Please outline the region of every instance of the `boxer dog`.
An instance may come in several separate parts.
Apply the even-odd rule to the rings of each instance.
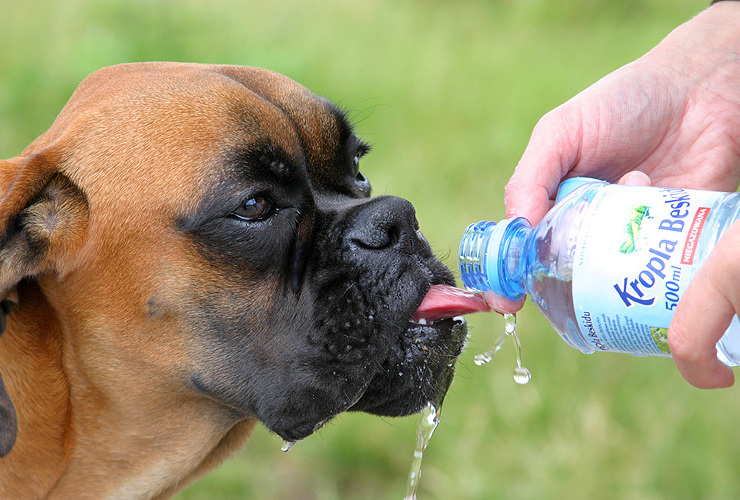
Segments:
[[[463,320],[410,321],[431,286],[454,283],[452,272],[436,259],[420,232],[411,203],[393,196],[370,197],[370,184],[359,168],[360,159],[368,150],[336,107],[280,74],[257,68],[161,63],[145,63],[105,68],[85,79],[50,128],[17,157],[0,162],[0,348],[0,498],[166,498],[225,459],[246,441],[257,421],[287,441],[300,440],[346,409],[390,416],[408,415],[444,395],[466,335]]]

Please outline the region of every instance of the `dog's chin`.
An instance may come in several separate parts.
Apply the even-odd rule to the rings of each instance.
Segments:
[[[274,432],[287,441],[296,441],[304,438],[316,431],[333,417],[344,411],[359,411],[381,416],[399,417],[416,413],[429,403],[440,406],[452,381],[456,361],[463,349],[467,336],[467,323],[462,317],[425,323],[409,322],[395,353],[384,362],[382,368],[376,371],[369,382],[353,396],[351,401],[340,402],[330,398],[323,400],[315,394],[303,397],[293,392],[291,399],[310,402],[302,404],[301,408],[283,408],[278,419],[263,419],[264,423]]]
[[[453,379],[456,360],[463,350],[467,336],[467,322],[461,317],[421,323],[410,322],[400,347],[400,361],[388,365],[373,378],[362,396],[349,410],[365,412],[381,416],[404,416],[419,412],[428,402],[440,406]]]

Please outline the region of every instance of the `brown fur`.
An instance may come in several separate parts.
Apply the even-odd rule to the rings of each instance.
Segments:
[[[370,197],[370,183],[359,170],[359,159],[367,150],[339,109],[282,75],[255,68],[166,63],[143,63],[102,69],[83,81],[49,130],[18,156],[0,164],[0,498],[163,498],[171,495],[224,460],[246,441],[258,421],[289,442],[304,438],[343,411],[362,411],[385,416],[407,415],[443,398],[466,337],[464,321],[452,318],[426,323],[410,321],[431,285],[454,285],[454,277],[420,234],[412,203],[392,196]]]
[[[281,126],[286,117],[262,98],[231,80],[237,78],[296,106],[306,135],[319,126],[307,91],[286,78],[263,70],[238,68],[213,69],[194,65],[152,64],[106,68],[82,83],[50,130],[17,157],[0,163],[0,295],[17,301],[0,342],[0,370],[19,418],[16,446],[0,461],[0,498],[123,498],[166,497],[218,464],[248,439],[256,420],[230,421],[216,404],[183,389],[183,371],[189,367],[189,345],[171,311],[178,291],[162,286],[179,261],[198,258],[181,243],[171,223],[177,212],[191,209],[209,178],[205,166],[229,146],[237,126],[229,117],[238,112],[249,112],[267,128],[248,134],[268,134],[273,141],[291,144],[293,128]],[[122,267],[138,277],[136,282],[118,280]],[[153,266],[162,248],[170,249],[162,266]],[[127,166],[144,162],[150,167],[135,172]],[[21,217],[23,232],[12,230]],[[171,124],[169,129],[153,126],[154,122]],[[197,74],[198,87],[186,84]],[[167,147],[149,149],[153,142]],[[169,98],[182,99],[172,107]],[[192,276],[194,284],[204,276]]]

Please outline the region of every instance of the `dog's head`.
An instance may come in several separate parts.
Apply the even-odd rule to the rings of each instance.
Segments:
[[[454,283],[452,273],[434,255],[419,230],[411,203],[391,196],[370,197],[370,183],[358,168],[368,148],[356,135],[340,110],[284,76],[254,68],[153,63],[109,68],[92,75],[80,86],[51,129],[17,158],[0,163],[0,299],[18,290],[18,308],[7,316],[9,328],[28,295],[37,294],[62,326],[64,357],[70,376],[117,408],[115,401],[123,391],[129,404],[151,404],[151,396],[175,395],[201,401],[226,422],[255,416],[285,440],[303,439],[331,417],[349,409],[384,415],[407,415],[443,397],[466,335],[463,321],[449,319],[423,325],[410,320],[431,285]]]

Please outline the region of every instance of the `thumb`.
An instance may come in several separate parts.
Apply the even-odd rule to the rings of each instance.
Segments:
[[[651,186],[652,182],[649,176],[643,172],[639,171],[630,171],[624,175],[618,180],[617,184],[633,186]]]

